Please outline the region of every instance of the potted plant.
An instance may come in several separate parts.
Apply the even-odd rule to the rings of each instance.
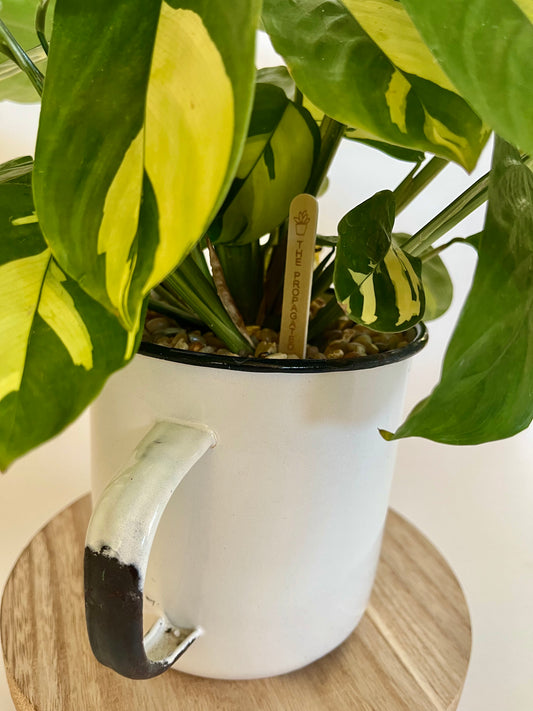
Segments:
[[[449,0],[432,7],[420,0],[341,1],[306,0],[233,3],[230,14],[222,2],[123,3],[114,8],[102,1],[81,13],[70,0],[57,1],[46,77],[4,26],[1,47],[44,94],[35,162],[24,158],[3,166],[0,199],[5,249],[3,260],[4,329],[0,415],[6,435],[2,440],[1,466],[62,429],[97,395],[108,376],[131,360],[139,345],[147,307],[195,324],[201,319],[230,352],[253,355],[250,325],[277,328],[290,200],[304,191],[315,195],[325,186],[328,167],[342,139],[362,141],[414,165],[403,181],[351,210],[340,222],[338,234],[318,237],[323,254],[315,270],[312,289],[323,302],[310,324],[310,338],[317,341],[344,314],[361,327],[348,342],[368,343],[367,363],[384,347],[388,337],[369,337],[369,332],[407,334],[392,341],[398,347],[422,317],[442,314],[451,299],[450,282],[438,254],[448,245],[437,241],[475,207],[489,199],[484,231],[463,241],[479,251],[475,281],[446,355],[440,383],[393,434],[382,424],[385,439],[416,435],[453,444],[475,444],[515,434],[531,421],[531,330],[525,324],[531,312],[531,187],[532,105],[526,89],[533,43],[531,10],[526,2],[484,3],[482,22],[463,0]],[[497,133],[492,170],[414,235],[394,235],[394,218],[451,159],[472,170],[492,129]],[[259,19],[289,68],[276,67],[254,74],[253,47]],[[47,52],[46,3],[39,4],[37,34]],[[179,342],[178,327],[162,322],[173,342]],[[337,351],[352,352],[338,336]],[[267,367],[301,368],[297,362]]]

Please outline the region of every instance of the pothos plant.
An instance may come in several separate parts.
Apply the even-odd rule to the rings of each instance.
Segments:
[[[14,458],[60,431],[90,403],[111,373],[126,364],[137,351],[146,306],[150,298],[191,322],[202,320],[235,351],[247,352],[250,346],[227,312],[228,292],[247,323],[277,323],[289,202],[300,191],[317,195],[326,186],[328,168],[341,140],[361,141],[411,165],[401,185],[391,187],[383,175],[383,190],[342,217],[337,234],[319,237],[322,253],[314,275],[313,294],[325,294],[326,305],[309,327],[313,338],[344,310],[355,321],[384,332],[402,330],[446,310],[451,298],[451,283],[438,254],[448,243],[436,242],[474,208],[489,200],[483,233],[460,240],[478,249],[478,262],[473,285],[446,354],[440,383],[391,437],[422,436],[445,443],[472,444],[513,435],[530,424],[533,398],[533,182],[528,155],[533,149],[533,103],[529,86],[533,70],[533,5],[531,0],[268,0],[134,0],[126,2],[59,0],[51,8],[46,0],[3,0],[0,13],[0,48],[7,57],[0,69],[2,97],[18,98],[30,88],[43,96],[35,157],[11,161],[0,168],[0,464],[4,469]],[[496,133],[492,170],[414,235],[395,235],[394,218],[450,160],[472,170],[492,130]],[[258,29],[266,31],[287,65],[254,71],[254,42]],[[228,287],[221,300],[205,257],[207,246]]]

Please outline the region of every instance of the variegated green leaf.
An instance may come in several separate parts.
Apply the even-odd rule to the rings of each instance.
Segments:
[[[355,141],[376,149],[398,160],[420,164],[425,160],[425,154],[419,150],[406,148],[376,140],[366,136],[364,131],[359,129],[347,128],[344,135],[346,139]]]
[[[361,129],[346,127],[344,137],[350,140],[356,141],[377,149],[396,159],[409,162],[422,163],[425,157],[423,152],[416,150],[409,149],[375,140]],[[296,93],[296,86],[285,66],[276,66],[262,69],[258,71],[257,82],[273,84],[280,87],[291,101],[295,101]],[[320,125],[325,113],[318,108],[304,95],[302,106],[307,109],[317,124]]]
[[[306,96],[324,112],[341,122],[364,131],[369,139],[430,152],[455,161],[470,169],[474,166],[488,135],[486,128],[462,97],[458,95],[421,40],[398,0],[348,0],[344,3],[338,0],[264,0],[263,19],[276,49],[285,59],[297,84]]]
[[[232,179],[245,136],[253,92],[253,52],[259,0],[239,0],[235,2],[191,0],[132,0],[128,3],[92,2],[80,23],[77,0],[57,0],[36,154],[34,191],[41,228],[60,266],[129,329],[138,324],[143,297],[178,264],[206,229]]]
[[[395,213],[393,193],[384,190],[358,206],[345,215],[338,226],[339,237],[334,274],[334,284],[337,300],[347,315],[355,321],[378,331],[392,332],[405,330],[420,321],[424,313],[425,298],[421,280],[421,261],[405,252],[393,242],[392,235]]]
[[[444,314],[451,305],[453,297],[453,284],[450,275],[446,266],[438,254],[434,254],[431,258],[422,261],[421,277],[424,291],[425,299],[424,322],[435,320]],[[400,233],[395,233],[392,239],[401,246],[411,238],[411,235]]]
[[[313,163],[319,148],[320,136],[317,125],[307,110],[293,103],[281,88],[272,84],[260,82],[257,86],[248,136],[235,178],[226,200],[209,232],[210,237],[218,242],[240,245],[255,241],[276,228],[287,215],[291,200],[305,189],[311,174]]]
[[[445,356],[440,381],[432,393],[415,408],[394,436],[384,433],[389,438],[418,436],[445,443],[471,445],[511,436],[526,428],[533,418],[533,175],[528,167],[521,162],[518,151],[500,139],[496,139],[489,189],[489,202],[485,226],[478,245],[479,258],[472,287]]]
[[[430,2],[426,0],[401,0],[428,46],[456,87],[486,123],[502,136],[525,151],[533,152],[533,102],[531,96],[531,79],[533,72],[533,3],[529,0],[447,0],[443,2]]]
[[[57,433],[78,416],[99,391],[108,375],[125,364],[135,345],[135,334],[124,331],[107,311],[87,295],[59,268],[41,234],[33,209],[31,178],[27,160],[9,163],[0,170],[0,467],[4,470],[16,457]]]

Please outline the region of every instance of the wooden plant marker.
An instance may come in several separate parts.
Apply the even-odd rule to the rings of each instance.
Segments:
[[[294,198],[290,206],[287,247],[287,256],[284,281],[282,313],[279,348],[279,352],[296,355],[300,358],[305,358],[313,270],[318,212],[318,202],[312,195],[300,194]]]

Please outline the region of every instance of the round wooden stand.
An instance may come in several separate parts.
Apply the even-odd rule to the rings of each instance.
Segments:
[[[459,584],[444,559],[419,532],[393,511],[389,512],[381,559],[370,606],[358,628],[342,646],[307,668],[282,676],[251,681],[218,681],[171,672],[150,681],[130,681],[99,665],[92,656],[85,633],[82,570],[84,538],[90,511],[89,497],[83,498],[54,518],[33,540],[20,557],[7,584],[2,601],[1,632],[7,677],[16,708],[21,711],[94,711],[162,711],[253,711],[452,711],[456,709],[468,665],[471,641],[468,609]]]

